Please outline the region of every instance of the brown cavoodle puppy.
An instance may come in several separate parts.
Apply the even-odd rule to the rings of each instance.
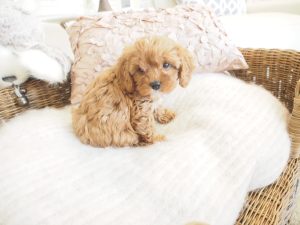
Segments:
[[[113,146],[117,147],[142,145],[151,144],[157,141],[164,140],[164,136],[155,134],[154,125],[155,120],[161,123],[167,123],[175,118],[175,113],[168,109],[164,109],[160,107],[154,107],[155,96],[160,93],[169,93],[175,88],[178,82],[182,87],[186,87],[190,81],[194,65],[192,56],[188,51],[177,43],[170,39],[165,37],[149,37],[140,39],[133,45],[125,48],[121,56],[118,60],[117,64],[105,71],[97,77],[87,89],[79,106],[73,110],[73,127],[76,134],[83,143],[101,147]]]

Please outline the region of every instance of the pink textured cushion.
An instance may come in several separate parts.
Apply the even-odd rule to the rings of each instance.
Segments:
[[[75,57],[74,64],[71,71],[72,86],[71,103],[79,103],[87,85],[105,68],[114,64],[121,53],[125,45],[133,43],[138,38],[149,35],[165,35],[177,41],[187,48],[193,53],[197,63],[196,72],[217,72],[236,69],[243,69],[248,67],[240,51],[231,43],[217,17],[210,11],[201,5],[194,4],[192,5],[180,5],[173,8],[165,9],[136,11],[106,12],[90,17],[81,17],[67,28]]]

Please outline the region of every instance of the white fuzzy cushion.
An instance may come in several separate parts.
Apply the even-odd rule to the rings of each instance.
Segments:
[[[261,88],[221,74],[194,75],[190,86],[185,89],[179,88],[165,99],[177,113],[177,118],[170,124],[158,127],[158,131],[167,135],[167,141],[143,148],[105,149],[98,149],[83,145],[75,137],[71,128],[70,109],[46,109],[28,112],[12,120],[0,128],[0,224],[11,225],[84,225],[183,225],[192,221],[202,221],[212,225],[232,225],[243,205],[248,191],[270,184],[278,178],[288,160],[290,143],[286,127],[287,110],[270,94]]]

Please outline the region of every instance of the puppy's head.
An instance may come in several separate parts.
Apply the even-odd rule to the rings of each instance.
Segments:
[[[119,78],[121,87],[127,92],[130,93],[136,92],[142,96],[148,96],[155,92],[167,93],[171,91],[176,87],[178,80],[180,85],[183,87],[187,86],[191,78],[192,73],[194,69],[194,63],[191,54],[184,48],[172,40],[166,37],[149,37],[140,39],[133,45],[125,49],[117,64],[117,75]]]

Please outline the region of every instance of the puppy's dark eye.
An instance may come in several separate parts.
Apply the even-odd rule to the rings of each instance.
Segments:
[[[168,63],[164,63],[163,66],[164,69],[167,69],[171,67],[172,66]]]
[[[140,67],[138,67],[137,72],[141,73],[145,73],[145,70]]]

